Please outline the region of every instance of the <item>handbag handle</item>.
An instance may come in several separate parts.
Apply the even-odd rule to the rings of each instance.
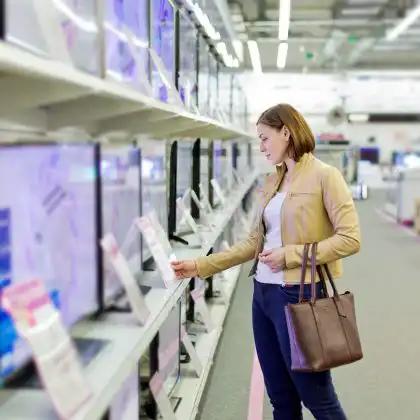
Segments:
[[[309,244],[305,244],[304,246],[302,262],[301,273],[300,281],[299,298],[299,302],[300,304],[303,300],[304,292],[304,288],[306,276],[307,267],[309,256],[309,250],[310,246]]]
[[[328,295],[326,283],[324,275],[322,271],[323,267],[325,271],[326,272],[329,283],[330,283],[333,290],[334,298],[335,296],[338,300],[340,295],[339,296],[338,290],[336,287],[335,283],[328,266],[327,264],[322,264],[324,265],[317,266],[318,276],[319,274],[320,279],[323,284],[324,291],[328,298]]]

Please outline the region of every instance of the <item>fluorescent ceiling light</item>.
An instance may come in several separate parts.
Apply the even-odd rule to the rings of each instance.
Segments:
[[[366,4],[366,0],[347,0],[347,4],[352,5],[364,5]],[[382,5],[383,5],[389,1],[387,0],[369,0],[369,4]]]
[[[290,22],[291,4],[291,0],[280,0],[279,7],[279,24],[278,37],[281,41],[285,41],[288,39],[288,35]]]
[[[420,17],[420,4],[409,12],[407,14],[404,19],[401,20],[394,28],[387,32],[386,37],[385,37],[387,41],[392,41],[396,39],[405,31],[412,25],[414,24],[416,20]]]
[[[353,16],[358,15],[374,15],[378,13],[380,9],[380,7],[365,7],[361,8],[346,8],[341,10],[341,14],[344,16],[353,15]]]
[[[281,42],[278,47],[277,66],[279,68],[284,68],[286,64],[287,55],[288,51],[288,43],[284,42]]]
[[[369,119],[369,115],[365,114],[350,114],[349,116],[349,120],[352,122],[367,122]]]
[[[262,73],[262,69],[260,55],[257,42],[253,40],[251,40],[247,43],[250,56],[253,69],[255,73]]]

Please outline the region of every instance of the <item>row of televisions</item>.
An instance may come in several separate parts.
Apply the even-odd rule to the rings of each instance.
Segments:
[[[215,52],[200,34],[186,9],[167,0],[104,0],[103,18],[99,18],[100,0],[69,0],[64,3],[60,1],[12,0],[0,0],[0,37],[4,40],[33,53],[66,61],[83,71],[142,88],[142,80],[146,79],[151,84],[154,97],[164,102],[168,101],[167,87],[148,51],[149,46],[160,57],[167,73],[179,91],[182,99],[199,107],[201,113],[209,115],[217,108],[217,80],[220,62]],[[127,29],[134,42],[130,45],[127,35]],[[243,106],[240,101],[233,106],[234,110]],[[200,86],[200,95],[197,99],[198,86]]]
[[[194,146],[199,146],[198,158],[201,162],[200,183],[209,186],[209,176],[216,178],[224,187],[227,165],[247,167],[249,158],[236,143],[232,144],[232,162],[227,162],[226,148],[219,142],[211,142],[204,151],[199,140],[195,142],[173,142],[169,154],[166,143],[154,142],[129,146],[107,147],[94,143],[73,144],[51,143],[1,145],[0,162],[0,178],[5,181],[0,188],[0,382],[6,387],[40,387],[34,371],[28,346],[19,338],[9,315],[1,306],[1,290],[10,284],[38,277],[45,282],[53,302],[59,308],[65,325],[70,328],[85,317],[96,317],[110,309],[123,293],[121,283],[102,255],[98,240],[106,233],[113,232],[144,293],[148,293],[148,287],[142,285],[142,272],[149,267],[151,259],[139,233],[132,229],[132,223],[135,218],[152,210],[156,211],[159,221],[166,230],[171,222],[170,213],[176,212],[176,207],[168,202],[168,192],[173,186],[170,181],[178,178],[174,199],[180,197],[191,185],[193,174],[184,168],[194,168]],[[104,343],[81,340],[75,342],[82,359],[86,364],[99,352]],[[170,324],[164,328],[168,336],[179,333],[181,303],[175,314],[167,319]],[[179,377],[179,354],[166,378],[174,385]],[[171,166],[175,166],[178,177],[171,176]],[[161,337],[161,346],[171,338]],[[211,159],[203,161],[203,154]],[[171,230],[176,232],[176,224]]]

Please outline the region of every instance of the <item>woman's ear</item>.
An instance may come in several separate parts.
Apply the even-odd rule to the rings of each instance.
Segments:
[[[290,138],[290,133],[289,129],[285,126],[284,126],[283,130],[285,138],[288,141]]]

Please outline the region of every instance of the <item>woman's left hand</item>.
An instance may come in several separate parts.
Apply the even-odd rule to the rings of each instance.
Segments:
[[[286,263],[285,258],[285,252],[284,248],[274,248],[274,249],[262,251],[259,255],[259,261],[269,266],[272,272],[277,272],[282,271],[285,267]]]

